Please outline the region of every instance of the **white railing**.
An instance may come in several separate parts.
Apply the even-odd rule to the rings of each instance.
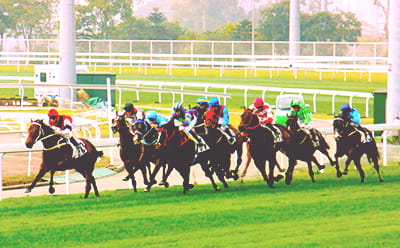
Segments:
[[[41,151],[42,147],[41,143],[35,145],[33,149],[27,149],[24,144],[20,143],[16,143],[12,144],[0,144],[0,200],[2,200],[2,194],[3,188],[2,183],[3,179],[2,174],[2,159],[4,154],[13,153],[26,153],[36,151]],[[383,165],[386,166],[387,164],[388,149],[387,142],[387,132],[391,130],[400,130],[400,124],[389,123],[391,124],[383,124],[367,125],[363,125],[372,131],[384,131],[382,137],[383,138],[382,155]],[[101,139],[92,139],[91,141],[97,148],[108,147],[117,147],[119,142],[119,138],[105,138]],[[334,128],[330,127],[317,128],[326,135],[333,135],[333,129]],[[66,190],[66,194],[69,194],[69,175],[67,170],[66,175],[66,183],[67,185]]]
[[[365,116],[368,117],[369,115],[369,102],[372,97],[373,99],[373,94],[369,93],[348,91],[326,90],[303,89],[293,88],[266,87],[262,86],[240,85],[231,84],[213,83],[209,82],[205,83],[189,82],[167,82],[155,81],[133,80],[116,80],[116,85],[135,85],[138,87],[142,85],[146,85],[157,86],[158,89],[164,89],[167,87],[180,87],[181,90],[183,90],[187,87],[200,88],[204,88],[204,91],[207,93],[210,88],[215,88],[224,89],[223,93],[227,93],[229,89],[238,89],[244,91],[244,106],[249,106],[247,101],[248,91],[253,90],[260,91],[263,99],[264,99],[267,92],[278,92],[281,94],[288,93],[307,94],[311,94],[313,97],[313,105],[314,107],[313,112],[317,112],[317,95],[328,95],[332,97],[331,106],[331,114],[335,113],[335,100],[336,96],[344,96],[349,97],[349,103],[352,107],[353,103],[353,98],[356,97],[365,98]],[[159,94],[159,100],[161,103],[161,94]],[[181,100],[183,103],[183,95],[181,95]]]

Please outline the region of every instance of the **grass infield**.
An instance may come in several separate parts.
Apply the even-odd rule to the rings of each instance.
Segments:
[[[365,166],[367,183],[361,184],[358,173],[352,169],[349,175],[339,179],[335,178],[333,167],[328,168],[325,173],[316,175],[316,183],[311,183],[307,172],[302,170],[296,171],[293,182],[289,187],[282,182],[277,183],[275,189],[268,188],[265,183],[260,180],[229,183],[230,188],[215,193],[209,185],[198,185],[184,196],[181,186],[167,188],[155,188],[149,193],[141,192],[135,193],[131,190],[103,191],[97,199],[91,194],[89,199],[82,199],[83,194],[13,198],[7,198],[0,202],[0,233],[1,247],[192,247],[381,247],[397,247],[400,239],[400,225],[397,218],[400,210],[399,178],[400,170],[398,163],[382,168],[385,181],[381,184],[371,166]]]

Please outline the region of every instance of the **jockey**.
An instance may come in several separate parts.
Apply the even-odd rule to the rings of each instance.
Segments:
[[[210,111],[214,112],[218,118],[218,124],[220,124],[222,129],[220,130],[222,131],[228,135],[229,135],[228,140],[231,145],[235,142],[235,134],[231,132],[231,131],[228,125],[229,125],[229,115],[227,106],[223,105],[220,105],[219,101],[217,97],[214,97],[210,98],[209,103]]]
[[[362,127],[360,126],[361,120],[360,113],[357,109],[353,108],[348,104],[343,104],[339,113],[339,114],[343,119],[343,120],[347,122],[347,121],[351,123],[357,130],[362,132],[365,136],[365,142],[369,142],[373,140],[372,139],[369,134],[369,132]]]
[[[204,140],[194,132],[193,128],[197,121],[197,118],[195,114],[186,110],[181,102],[176,102],[173,107],[173,109],[174,113],[172,114],[171,119],[176,120],[179,122],[179,130],[184,131],[190,139],[194,141],[200,152],[207,150],[207,146]]]
[[[72,120],[71,116],[63,115],[59,115],[58,111],[55,109],[50,109],[48,113],[49,121],[49,125],[54,129],[56,133],[58,133],[71,142],[76,148],[78,153],[78,157],[82,156],[86,151],[82,144],[78,143],[74,137],[72,135],[72,124],[73,120]]]
[[[197,100],[197,106],[196,106],[192,109],[196,111],[197,118],[197,122],[196,125],[203,123],[204,123],[204,115],[208,110],[208,100],[204,97],[199,97]]]
[[[282,135],[281,134],[278,128],[277,128],[272,124],[274,120],[271,109],[268,103],[265,103],[262,98],[255,98],[252,105],[250,105],[249,109],[252,110],[252,113],[258,116],[260,120],[260,123],[268,127],[274,134],[274,135],[278,142],[283,141]]]
[[[125,112],[124,113],[125,117],[127,117],[128,123],[132,130],[132,127],[137,120],[142,120],[145,118],[145,114],[144,111],[136,107],[136,109],[132,103],[126,103],[124,107]]]
[[[169,119],[168,118],[163,116],[164,115],[158,114],[155,110],[151,110],[146,113],[146,118],[144,119],[154,127],[160,127],[168,122]]]
[[[304,132],[306,132],[311,138],[314,146],[316,147],[319,145],[319,141],[317,136],[313,131],[310,125],[311,119],[311,112],[308,107],[307,107],[299,101],[295,101],[291,103],[291,110],[289,116],[289,117],[293,117],[296,118],[299,124],[300,128],[302,128]]]

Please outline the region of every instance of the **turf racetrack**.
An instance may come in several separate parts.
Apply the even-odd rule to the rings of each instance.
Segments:
[[[215,193],[209,185],[198,185],[186,195],[181,195],[182,187],[162,188],[155,188],[149,193],[141,192],[135,193],[131,190],[108,191],[102,192],[100,198],[95,198],[92,193],[89,199],[83,199],[81,194],[65,196],[51,196],[8,198],[0,202],[0,233],[1,247],[203,247],[399,247],[400,231],[399,213],[400,209],[400,169],[398,164],[381,168],[386,182],[380,183],[371,166],[364,166],[366,171],[366,183],[361,184],[358,174],[351,165],[350,175],[336,180],[332,166],[325,173],[316,175],[316,183],[312,184],[306,171],[295,171],[293,182],[289,187],[282,182],[277,183],[275,189],[269,189],[263,181],[230,182],[230,188]]]

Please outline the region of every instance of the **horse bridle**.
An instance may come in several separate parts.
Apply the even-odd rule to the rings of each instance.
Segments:
[[[247,125],[243,125],[243,126],[245,130],[249,129],[251,130],[256,128],[262,125],[259,122],[253,126]],[[254,113],[253,115],[252,112],[248,110],[245,110],[245,112],[247,112],[251,114],[250,116],[251,120],[250,118],[249,123],[251,123],[253,119],[251,119],[255,117]]]
[[[134,134],[139,134],[137,135],[142,136],[142,143],[146,145],[153,145],[157,143],[158,141],[158,139],[155,139],[154,141],[150,143],[146,142],[145,138],[149,135],[151,131],[154,127],[151,127],[150,124],[149,124],[145,121],[143,121],[143,122],[146,127],[146,132],[145,130],[144,134],[141,132],[137,130],[135,130]]]
[[[35,144],[36,142],[45,140],[51,137],[57,135],[55,134],[50,134],[46,136],[44,136],[44,131],[42,127],[42,124],[38,122],[35,121],[31,123],[31,125],[35,125],[39,126],[39,133],[34,141]]]

